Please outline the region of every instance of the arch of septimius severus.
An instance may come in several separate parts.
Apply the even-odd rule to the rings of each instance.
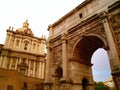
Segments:
[[[49,26],[48,28],[49,32],[49,36],[47,44],[47,56],[46,69],[45,86],[45,90],[94,90],[94,84],[92,72],[91,66],[92,68],[91,58],[93,54],[98,48],[102,48],[107,51],[109,58],[110,65],[111,69],[111,73],[116,87],[116,90],[120,90],[120,0],[85,0],[84,2],[75,8],[57,21]]]

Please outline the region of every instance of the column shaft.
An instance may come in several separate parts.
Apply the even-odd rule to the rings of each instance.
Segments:
[[[109,48],[110,48],[110,52],[109,52],[111,56],[109,57],[112,59],[110,59],[112,71],[113,78],[116,88],[116,90],[120,90],[120,79],[119,81],[120,77],[120,63],[119,56],[116,44],[115,40],[114,33],[112,26],[107,14],[105,12],[103,13],[103,17],[102,21],[103,19],[103,23],[105,30],[108,42]]]
[[[47,54],[46,67],[46,71],[45,82],[50,82],[50,77],[49,79],[50,75],[50,65],[51,61],[50,63],[51,56],[50,58],[51,54],[50,47],[50,43],[48,41],[47,45],[46,49],[47,47]]]
[[[35,77],[35,71],[36,67],[35,69],[36,65],[36,62],[34,60],[33,71],[33,77]]]
[[[41,71],[42,75],[42,79],[44,79],[44,63],[42,61],[42,73]]]
[[[105,30],[108,42],[109,48],[110,48],[110,52],[112,56],[112,58],[111,61],[112,59],[112,64],[115,64],[111,66],[113,66],[120,65],[119,57],[117,49],[114,38],[113,31],[112,27],[108,18],[107,17],[103,19],[103,23]]]
[[[67,63],[67,41],[65,36],[63,34],[62,41],[62,59],[63,71],[63,78],[66,79],[67,79],[68,75],[68,71],[67,68],[68,70]]]
[[[18,59],[19,58],[16,58],[15,69],[16,70],[17,69]]]
[[[0,67],[2,67],[3,57],[1,54],[0,61]]]

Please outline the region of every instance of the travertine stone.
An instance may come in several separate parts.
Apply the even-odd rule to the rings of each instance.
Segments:
[[[119,40],[120,36],[119,33],[120,29],[119,25],[120,21],[119,15],[120,11],[119,4],[120,6],[120,1],[118,0],[86,0],[81,4],[79,5],[74,9],[65,15],[57,21],[49,26],[48,31],[49,29],[49,40],[51,48],[51,52],[47,52],[48,57],[50,54],[50,60],[47,59],[47,63],[49,62],[50,68],[49,69],[47,65],[47,71],[52,74],[46,75],[47,78],[51,78],[49,83],[54,83],[52,84],[46,84],[45,86],[45,90],[94,90],[94,82],[92,72],[92,67],[91,58],[93,54],[98,48],[102,48],[106,50],[108,53],[111,70],[114,80],[116,86],[116,90],[120,90],[119,84],[120,72],[120,49]],[[61,68],[58,73],[57,68],[58,70],[58,68]],[[103,12],[107,12],[105,13],[103,15]]]

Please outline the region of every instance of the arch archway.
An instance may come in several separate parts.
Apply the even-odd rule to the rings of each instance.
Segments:
[[[97,82],[101,81],[105,81],[109,80],[110,76],[111,78],[111,73],[109,60],[108,55],[106,50],[102,48],[100,48],[96,50],[93,54],[91,60],[92,65],[93,63],[92,69],[94,81],[98,81]]]
[[[55,70],[55,74],[57,78],[58,76],[58,79],[62,78],[63,72],[63,71],[61,67],[59,67]]]
[[[82,81],[82,90],[87,90],[87,84],[88,82],[86,78],[83,78]]]
[[[99,37],[95,36],[85,36],[83,37],[82,37],[75,47],[73,54],[73,62],[71,63],[77,62],[75,63],[79,63],[75,66],[77,68],[77,72],[78,71],[81,73],[75,72],[75,74],[78,74],[82,81],[81,84],[82,82],[82,90],[92,90],[89,88],[94,88],[90,86],[94,86],[94,82],[93,77],[92,69],[91,65],[92,67],[91,59],[93,54],[97,49],[102,48],[107,49],[104,47],[106,47],[104,43]],[[76,80],[76,82],[78,82],[81,80]],[[85,77],[87,78],[84,78]]]
[[[84,37],[79,41],[75,47],[73,54],[73,58],[79,62],[86,64],[90,64],[89,65],[91,64],[91,59],[94,52],[99,48],[104,48],[105,46],[105,45],[101,39],[95,36],[86,36]]]
[[[61,79],[63,75],[63,71],[61,67],[59,67],[55,70],[54,79],[54,83],[55,83],[53,88],[56,90],[60,90],[60,79]]]
[[[53,84],[53,86],[48,85],[46,87],[51,86],[49,87],[53,87],[56,83],[57,84],[56,82],[54,83],[51,81],[55,79],[54,78],[50,78],[54,73],[54,72],[58,66],[59,67],[60,65],[63,70],[63,77],[61,80],[61,83],[63,79],[64,81],[64,90],[82,90],[84,85],[82,87],[82,84],[85,79],[82,78],[86,78],[88,82],[87,83],[85,87],[89,90],[94,90],[94,84],[92,70],[92,66],[91,59],[94,52],[99,48],[103,48],[107,51],[109,58],[110,65],[113,78],[115,84],[118,89],[116,90],[119,90],[119,86],[120,80],[119,82],[120,74],[120,57],[119,34],[119,29],[118,25],[119,21],[119,16],[118,1],[114,1],[109,0],[109,4],[108,5],[107,1],[105,5],[100,4],[101,6],[105,6],[107,8],[100,8],[99,5],[94,8],[93,7],[93,12],[92,14],[92,9],[90,9],[91,12],[87,14],[82,7],[87,6],[87,8],[92,5],[96,5],[96,1],[92,0],[92,4],[91,2],[86,2],[77,7],[69,13],[64,16],[56,22],[54,24],[50,25],[48,29],[50,34],[48,42],[48,47],[47,51],[49,52],[48,55],[46,69],[47,69],[45,82],[48,83],[53,83]],[[82,10],[84,15],[86,13],[86,15],[82,18],[78,18],[78,14],[81,13]],[[115,16],[118,17],[118,18],[114,18]],[[51,89],[54,90],[59,90],[57,89]],[[52,68],[49,68],[49,64],[50,66]],[[115,21],[115,23],[112,22]],[[111,6],[116,6],[114,7]]]

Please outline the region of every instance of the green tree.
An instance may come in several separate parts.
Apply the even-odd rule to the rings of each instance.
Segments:
[[[95,85],[95,90],[109,90],[109,87],[103,84],[105,83],[101,82],[96,82]]]

